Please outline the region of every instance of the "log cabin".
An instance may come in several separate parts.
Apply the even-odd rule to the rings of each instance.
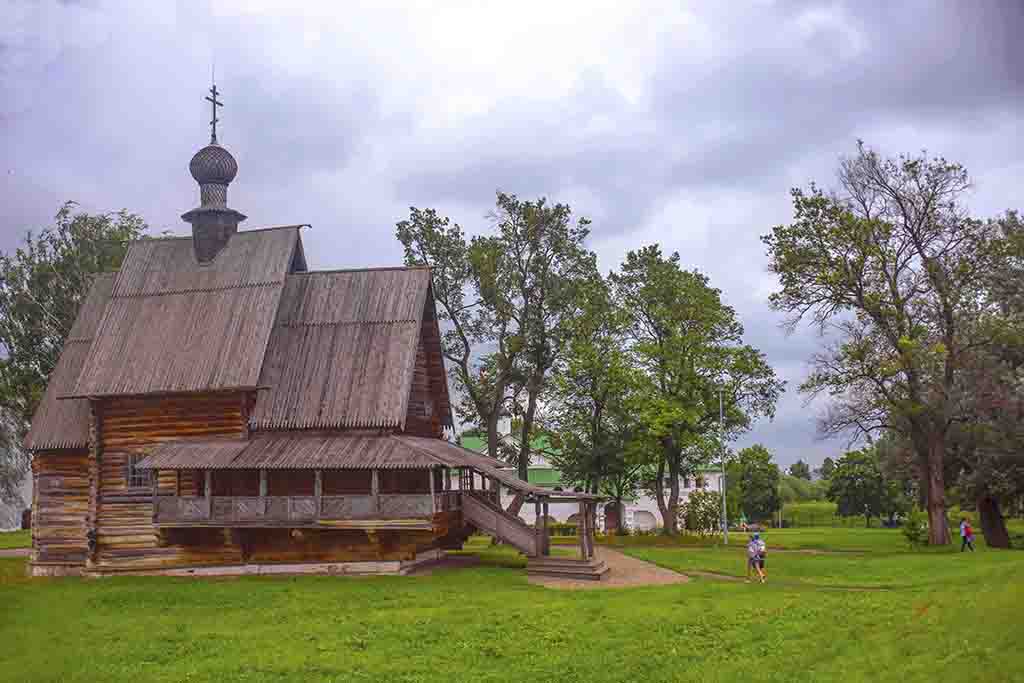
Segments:
[[[608,570],[594,557],[595,495],[566,493],[590,522],[581,536],[578,560],[551,558],[545,530],[529,526],[500,506],[501,487],[534,506],[539,517],[553,493],[519,480],[499,461],[461,448],[445,439],[453,421],[429,268],[409,267],[309,271],[299,225],[239,230],[246,216],[227,205],[227,190],[239,169],[233,156],[216,141],[216,115],[210,142],[195,154],[188,167],[200,190],[200,205],[181,216],[191,227],[190,235],[131,242],[118,272],[97,275],[80,307],[25,442],[32,455],[34,521],[29,569],[34,576],[140,573],[180,574],[306,572],[404,573],[461,545],[474,530],[489,533],[528,555],[528,572],[600,579]]]

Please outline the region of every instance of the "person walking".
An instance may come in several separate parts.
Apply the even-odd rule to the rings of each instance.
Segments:
[[[966,518],[962,517],[960,524],[960,534],[962,539],[961,552],[964,552],[968,547],[972,553],[975,551],[973,530],[970,524]]]
[[[747,554],[748,558],[747,567],[747,582],[750,582],[752,574],[750,570],[756,571],[761,583],[765,582],[766,578],[765,569],[765,561],[766,545],[757,532],[751,536],[747,546]]]

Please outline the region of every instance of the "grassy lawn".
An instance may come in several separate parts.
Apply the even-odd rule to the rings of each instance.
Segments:
[[[973,555],[948,552],[911,552],[876,529],[873,537],[846,529],[769,531],[769,583],[764,586],[697,578],[687,584],[602,591],[557,591],[528,584],[522,569],[525,561],[509,549],[475,541],[471,548],[484,560],[480,566],[417,577],[340,578],[334,577],[253,577],[213,580],[131,577],[99,580],[25,579],[23,559],[0,560],[0,679],[26,681],[287,681],[794,681],[1024,681],[1024,651],[1018,645],[1024,602],[1024,552],[981,549]],[[677,569],[742,575],[744,557],[740,547],[642,544],[632,538],[625,552]],[[825,554],[770,552],[783,546],[816,548],[831,538],[831,549],[862,551]],[[835,587],[882,588],[878,590],[839,590]]]
[[[20,548],[27,548],[31,546],[31,532],[28,530],[18,530],[20,531],[0,532],[0,550]]]

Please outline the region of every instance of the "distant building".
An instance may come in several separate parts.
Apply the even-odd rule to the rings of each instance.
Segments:
[[[561,470],[552,464],[551,458],[558,455],[558,451],[545,436],[539,436],[530,443],[530,463],[528,469],[528,484],[557,491],[573,492],[573,486],[564,480]],[[664,521],[655,498],[642,492],[634,501],[624,502],[623,511],[625,525],[628,529],[645,531],[663,527]],[[720,490],[721,469],[714,467],[701,467],[695,475],[680,477],[680,505],[688,499],[690,494],[697,490]],[[578,514],[578,506],[571,503],[552,503],[549,508],[549,518],[560,523],[574,523]],[[480,453],[487,453],[486,438],[475,436],[461,436],[461,446]],[[506,444],[518,444],[518,440],[508,430],[508,421],[499,423],[499,440]],[[614,518],[605,515],[611,502],[598,510],[598,525],[601,530],[612,531],[605,528],[614,524]],[[520,512],[520,517],[529,524],[534,524],[536,520],[534,510],[525,505]],[[506,508],[512,502],[514,495],[503,487],[502,502]]]

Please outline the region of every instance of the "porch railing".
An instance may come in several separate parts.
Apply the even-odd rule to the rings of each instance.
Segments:
[[[458,505],[447,494],[393,494],[328,496],[156,496],[154,507],[154,524],[207,524],[222,525],[256,523],[313,523],[321,520],[402,519],[430,518],[439,505]]]

